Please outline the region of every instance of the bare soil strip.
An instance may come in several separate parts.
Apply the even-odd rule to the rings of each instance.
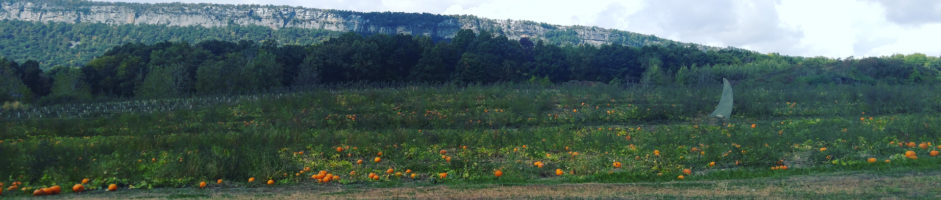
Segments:
[[[126,190],[117,192],[95,192],[76,195],[68,194],[57,197],[72,199],[180,199],[199,198],[222,199],[522,199],[566,199],[570,198],[625,199],[674,198],[755,199],[941,199],[941,170],[934,171],[879,174],[871,172],[863,173],[841,173],[807,176],[797,176],[781,178],[762,178],[739,180],[697,181],[678,181],[659,183],[624,183],[620,184],[600,183],[537,185],[513,185],[509,186],[495,185],[443,186],[406,186],[387,188],[381,188],[357,186],[324,186],[309,184],[278,187],[189,189]]]

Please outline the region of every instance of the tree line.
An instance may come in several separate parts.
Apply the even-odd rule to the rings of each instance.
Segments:
[[[938,71],[941,62],[938,58],[918,54],[856,59],[805,58],[759,53],[737,49],[704,50],[696,47],[672,44],[632,47],[619,45],[583,46],[560,46],[523,38],[515,41],[493,33],[461,30],[453,39],[438,41],[423,36],[343,34],[320,44],[308,45],[284,45],[272,40],[231,42],[212,40],[192,44],[185,42],[162,42],[154,44],[130,43],[115,47],[78,68],[61,67],[43,72],[36,61],[20,63],[4,59],[0,63],[0,101],[38,101],[42,103],[60,103],[106,98],[154,98],[217,94],[247,93],[277,88],[358,82],[378,83],[487,84],[505,82],[523,82],[549,84],[573,81],[588,81],[611,84],[688,85],[712,84],[723,77],[742,82],[761,84],[931,84],[941,80]]]

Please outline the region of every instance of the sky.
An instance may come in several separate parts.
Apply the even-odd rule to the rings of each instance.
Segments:
[[[653,35],[673,40],[723,47],[732,46],[768,53],[813,57],[820,56],[835,58],[879,56],[898,54],[924,53],[930,56],[941,56],[941,1],[933,0],[586,0],[570,1],[548,0],[100,0],[105,1],[159,3],[166,2],[283,5],[371,12],[372,11],[420,12],[451,15],[464,14],[494,19],[527,20],[562,25],[596,26]]]

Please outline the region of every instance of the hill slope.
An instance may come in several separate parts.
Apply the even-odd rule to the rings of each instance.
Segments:
[[[74,66],[80,65],[109,48],[123,43],[134,42],[152,43],[166,40],[194,42],[209,39],[237,40],[241,39],[256,40],[270,39],[289,44],[310,44],[337,35],[324,33],[353,32],[368,34],[405,34],[429,36],[434,39],[451,39],[461,29],[490,31],[513,39],[526,38],[541,39],[554,44],[572,45],[591,44],[618,44],[633,46],[680,43],[652,36],[616,30],[581,26],[562,26],[526,21],[485,19],[472,16],[452,16],[429,14],[399,13],[367,13],[284,6],[199,4],[150,4],[93,2],[73,0],[40,0],[36,1],[2,0],[0,4],[0,30],[7,36],[0,38],[0,54],[18,61],[29,59],[39,60],[44,67],[56,65]],[[93,31],[77,31],[87,26],[94,26]],[[242,27],[237,29],[251,29],[252,31],[232,31],[233,27]],[[32,31],[14,34],[13,30],[28,30]],[[193,34],[193,32],[210,32],[207,34]],[[291,30],[287,35],[284,30]]]

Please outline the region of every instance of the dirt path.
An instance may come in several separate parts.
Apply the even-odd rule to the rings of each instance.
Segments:
[[[886,174],[862,173],[842,173],[807,176],[797,176],[782,178],[763,178],[740,180],[698,181],[679,181],[660,183],[635,183],[613,184],[602,183],[502,186],[498,185],[440,186],[407,186],[387,188],[381,188],[357,186],[331,186],[305,185],[278,187],[244,188],[214,188],[205,190],[189,189],[164,189],[112,192],[96,192],[77,195],[63,195],[57,197],[73,199],[164,199],[197,198],[226,199],[416,199],[496,199],[597,198],[641,199],[660,198],[710,198],[727,199],[732,198],[763,199],[941,199],[941,170],[924,172],[911,172]]]

